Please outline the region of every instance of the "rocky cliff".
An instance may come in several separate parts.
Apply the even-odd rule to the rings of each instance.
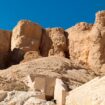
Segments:
[[[105,85],[104,78],[105,70],[105,11],[100,11],[96,13],[96,18],[94,24],[89,24],[85,22],[81,22],[72,27],[67,29],[59,28],[45,28],[36,23],[34,23],[28,20],[22,20],[18,22],[18,23],[12,31],[0,30],[0,88],[0,105],[104,105],[105,103],[104,99],[105,95],[104,89]]]

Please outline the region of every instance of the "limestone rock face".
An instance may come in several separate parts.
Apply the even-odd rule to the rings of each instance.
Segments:
[[[0,68],[5,68],[7,60],[8,60],[8,55],[10,50],[11,36],[12,33],[9,31],[0,30]]]
[[[59,28],[51,28],[45,29],[37,24],[30,22],[32,21],[23,20],[19,22],[12,32],[8,31],[0,30],[0,69],[5,69],[0,71],[0,105],[58,105],[105,105],[105,90],[104,92],[105,84],[105,27],[105,11],[99,11],[96,15],[95,24],[90,24],[82,22],[66,30]]]
[[[100,70],[102,66],[105,62],[105,49],[104,51],[105,47],[104,48],[105,44],[105,26],[101,23],[105,23],[102,21],[105,21],[105,11],[101,11],[103,12],[98,12],[96,15],[96,23],[93,25],[85,23],[80,23],[73,27],[67,30],[67,31],[69,34],[69,48],[70,58],[75,65],[80,67],[85,68],[92,69],[94,72],[99,74],[99,73],[103,71]]]
[[[90,25],[86,23],[80,23],[75,26],[67,30],[67,31],[69,34],[69,47],[70,59],[71,59],[73,63],[75,63],[76,66],[82,66],[87,68],[88,64],[88,59],[90,47],[91,42],[90,42],[89,38],[89,34],[91,29],[91,25]]]
[[[105,84],[105,76],[103,77],[98,77],[91,81],[85,84],[84,85],[77,88],[70,92],[69,93],[69,94],[66,99],[66,105],[105,105],[105,99],[104,101],[105,95],[105,90],[104,92]]]
[[[47,28],[45,32],[45,29],[42,36],[42,39],[41,48],[40,48],[42,56],[49,56],[54,55],[63,56],[64,58],[65,54],[66,50],[67,52],[67,41],[64,29],[60,28],[48,28],[48,30]]]
[[[13,33],[11,43],[11,50],[15,52],[13,53],[21,52],[19,53],[18,53],[20,57],[24,55],[23,54],[29,51],[37,51],[39,52],[40,41],[41,39],[42,31],[42,27],[37,24],[30,22],[32,21],[22,20],[22,22],[21,20],[13,30]],[[16,53],[15,57],[17,55]]]

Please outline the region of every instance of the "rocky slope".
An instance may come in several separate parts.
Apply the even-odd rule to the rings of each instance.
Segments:
[[[65,30],[62,28],[48,28],[46,29],[41,26],[40,25],[27,20],[21,20],[11,32],[9,31],[0,30],[0,88],[0,105],[105,105],[104,98],[105,97],[104,90],[105,85],[104,81],[105,67],[104,68],[105,62],[105,41],[104,43],[105,37],[105,11],[101,11],[96,14],[95,24],[90,24],[83,22],[79,23],[72,27]],[[91,81],[88,83],[86,82]]]

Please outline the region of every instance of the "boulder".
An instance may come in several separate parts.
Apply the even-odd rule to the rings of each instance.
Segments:
[[[105,76],[103,77],[98,77],[87,83],[75,89],[70,92],[69,93],[69,94],[66,99],[66,105],[105,105],[105,98],[104,100],[105,96],[105,90],[104,92],[105,84]]]
[[[10,31],[0,30],[0,69],[5,68],[6,68],[8,59],[9,52],[10,50],[11,36],[12,33]]]
[[[32,21],[23,20],[21,21],[19,21],[19,22],[15,28],[14,27],[12,36],[11,45],[11,50],[13,51],[12,55],[14,55],[13,58],[14,59],[18,62],[20,60],[21,60],[24,54],[25,53],[29,51],[38,51],[39,53],[39,48],[41,39],[42,31],[42,27],[37,24],[30,22]],[[18,57],[15,57],[16,56]]]
[[[46,56],[57,55],[63,57],[67,56],[65,54],[67,51],[67,39],[66,34],[64,30],[65,29],[59,28],[49,28],[45,30],[43,30],[43,32],[41,44],[40,51],[42,56]]]
[[[93,70],[96,74],[100,74],[100,72],[105,72],[101,70],[103,64],[105,64],[105,41],[104,43],[105,37],[105,27],[104,23],[105,19],[105,11],[101,11],[96,14],[96,23],[94,25],[88,24],[83,22],[78,24],[74,26],[69,29],[65,30],[69,33],[69,48],[70,58],[74,64],[75,65],[82,68],[89,69]]]

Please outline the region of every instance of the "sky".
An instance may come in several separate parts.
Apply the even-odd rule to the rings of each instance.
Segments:
[[[61,27],[65,29],[66,29],[76,24],[76,23],[83,22],[94,23],[95,15],[96,12],[101,10],[105,10],[105,0],[0,0],[0,29],[11,30],[12,30],[15,25],[16,25],[18,21],[23,19],[30,20],[41,25],[42,26],[46,28],[50,27]]]

